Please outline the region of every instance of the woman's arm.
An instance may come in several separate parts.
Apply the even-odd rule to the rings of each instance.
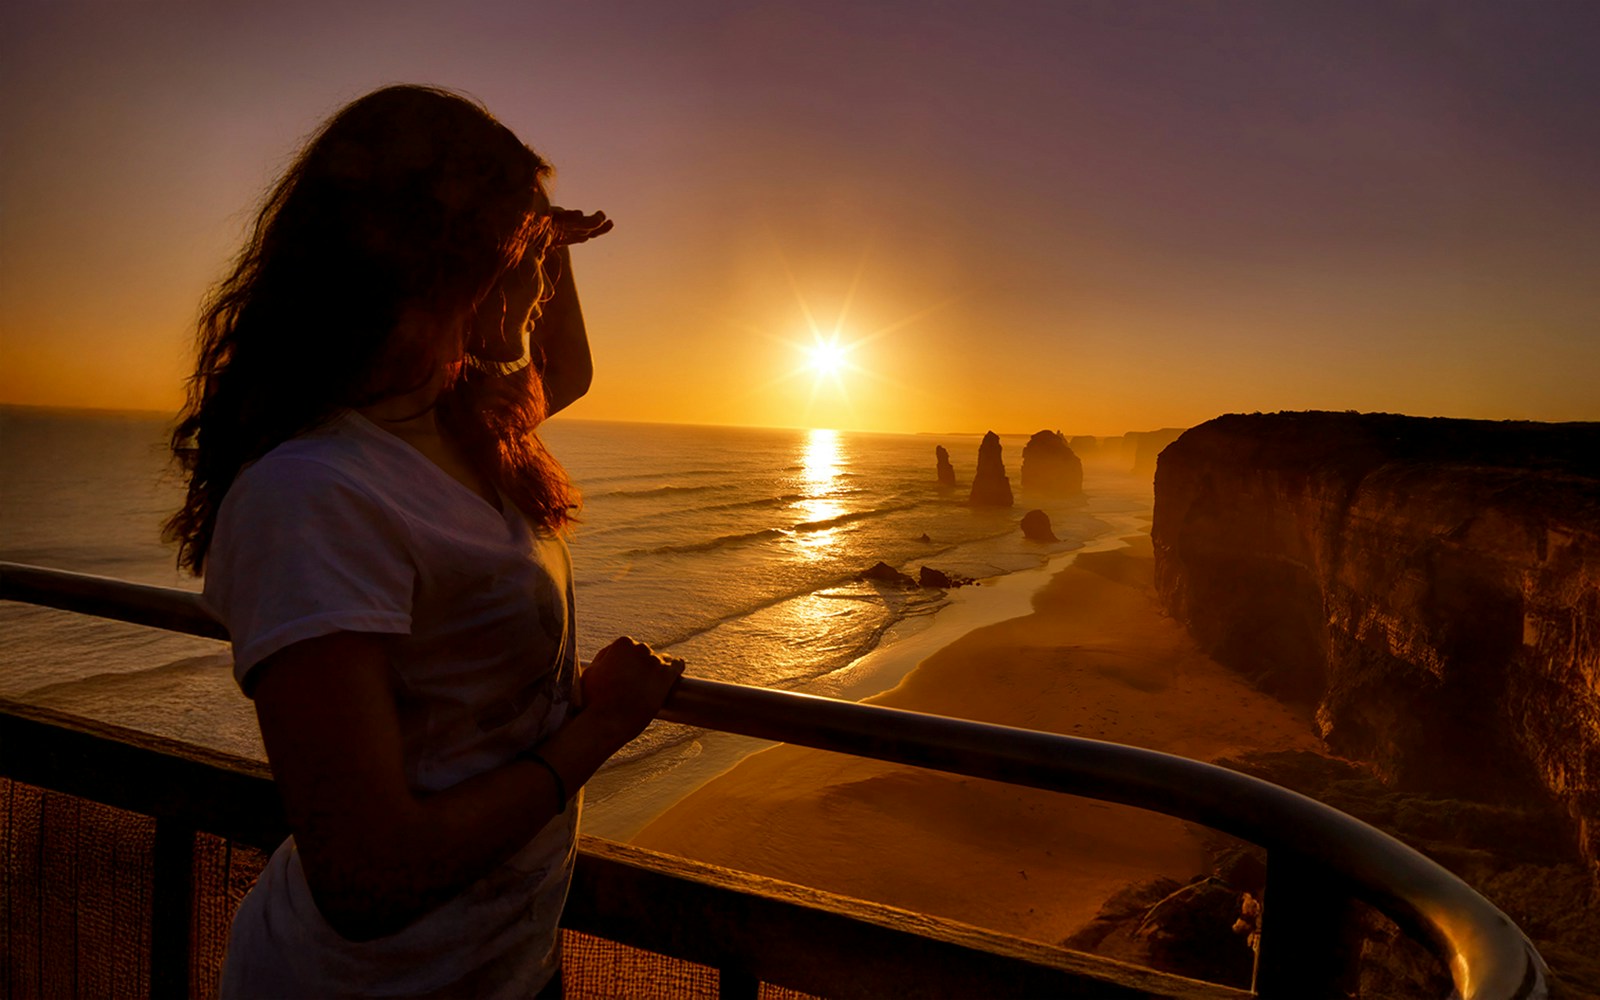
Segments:
[[[533,324],[531,340],[534,361],[544,382],[547,404],[547,415],[553,415],[583,396],[591,385],[593,373],[592,358],[567,246],[553,248],[545,254],[543,265],[546,280],[553,290]]]
[[[260,666],[254,697],[263,738],[313,896],[327,921],[347,939],[366,940],[397,931],[509,858],[559,812],[555,781],[538,763],[519,760],[422,799],[412,793],[405,780],[399,719],[383,637],[339,632],[290,645]],[[652,719],[682,670],[682,661],[660,657],[633,640],[619,640],[598,653],[582,679],[587,706],[537,749],[574,791]]]

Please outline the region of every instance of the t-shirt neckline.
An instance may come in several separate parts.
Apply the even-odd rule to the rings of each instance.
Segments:
[[[343,418],[369,437],[377,435],[389,446],[397,447],[417,462],[431,470],[431,474],[441,478],[509,525],[513,507],[504,492],[494,487],[499,501],[498,507],[476,491],[451,475],[413,445],[397,435],[387,430],[354,408],[347,408]]]

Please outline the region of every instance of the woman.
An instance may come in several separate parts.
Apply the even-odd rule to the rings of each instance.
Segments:
[[[200,322],[198,367],[173,445],[190,479],[186,505],[167,525],[185,567],[205,574],[205,596],[232,633],[236,680],[251,698],[294,836],[277,850],[236,915],[223,980],[224,996],[426,995],[520,997],[560,989],[556,923],[571,873],[581,785],[652,719],[683,667],[626,638],[606,646],[578,678],[568,555],[561,537],[576,499],[562,471],[533,436],[538,423],[586,392],[592,368],[566,247],[609,231],[605,216],[551,209],[542,186],[550,168],[478,105],[446,91],[408,86],[384,88],[345,107],[316,134],[269,196],[243,252],[206,304]]]

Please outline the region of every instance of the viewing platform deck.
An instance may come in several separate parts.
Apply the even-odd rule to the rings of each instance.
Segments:
[[[1461,998],[1503,1000],[1546,997],[1545,964],[1520,930],[1487,900],[1428,858],[1374,828],[1304,796],[1224,768],[1132,747],[729,684],[685,679],[660,716],[670,721],[1127,804],[1191,820],[1260,845],[1268,851],[1267,880],[1253,992],[1209,984],[929,916],[585,837],[565,918],[567,995],[769,997],[1002,996],[1310,998],[1344,996],[1353,969],[1344,931],[1353,900],[1375,907],[1439,957]],[[287,827],[265,763],[12,700],[0,700],[0,795],[4,796],[3,981],[11,996],[212,996],[233,906]],[[0,563],[0,597],[216,638],[227,636],[191,593]]]

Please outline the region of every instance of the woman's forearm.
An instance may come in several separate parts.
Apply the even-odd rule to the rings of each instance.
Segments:
[[[254,696],[263,739],[316,903],[329,923],[348,939],[365,940],[392,933],[443,902],[508,859],[559,813],[564,804],[552,774],[535,761],[517,760],[435,794],[420,797],[408,785],[397,705],[384,638],[356,633],[337,633],[292,644],[257,667]],[[642,730],[654,716],[682,670],[682,661],[659,657],[642,644],[623,638],[598,652],[579,685],[586,705],[536,748],[570,793],[579,789],[608,758]]]
[[[533,328],[534,357],[544,381],[548,414],[555,414],[588,392],[592,379],[593,367],[586,328],[573,275],[568,247],[562,246],[549,251],[544,262],[546,280],[553,285],[551,297],[544,304]]]
[[[566,807],[548,770],[532,760],[517,760],[429,797],[416,799],[378,843],[348,844],[327,859],[313,884],[313,892],[329,923],[346,936],[358,941],[394,932],[443,903],[510,857]],[[573,795],[630,737],[588,714],[579,714],[536,749],[560,775],[568,795]]]

